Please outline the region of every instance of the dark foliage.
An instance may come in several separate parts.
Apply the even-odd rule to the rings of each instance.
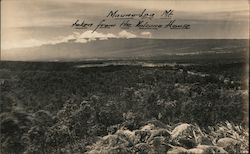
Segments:
[[[1,91],[0,95],[1,115],[1,153],[81,153],[86,151],[88,145],[95,143],[99,136],[104,136],[111,132],[116,132],[119,128],[124,127],[130,130],[135,130],[146,124],[145,121],[155,119],[160,122],[173,125],[180,122],[195,123],[203,128],[225,121],[229,121],[239,125],[244,124],[243,99],[245,96],[242,76],[244,76],[244,63],[215,64],[203,65],[190,65],[186,66],[182,65],[155,67],[129,66],[109,66],[100,68],[96,67],[92,68],[75,68],[81,63],[48,63],[0,62],[0,81]]]

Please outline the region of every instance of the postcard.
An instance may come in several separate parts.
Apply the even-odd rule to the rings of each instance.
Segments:
[[[1,0],[1,41],[0,64],[0,120],[1,154],[113,154],[162,154],[233,153],[249,153],[249,11],[249,0],[88,0]]]

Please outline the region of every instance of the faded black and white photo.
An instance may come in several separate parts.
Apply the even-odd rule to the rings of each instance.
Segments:
[[[1,0],[1,41],[0,64],[0,135],[1,141],[0,154],[148,154],[206,154],[215,153],[232,154],[249,153],[249,10],[249,0],[105,0]]]

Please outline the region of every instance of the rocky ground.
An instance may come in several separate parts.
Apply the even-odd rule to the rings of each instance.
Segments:
[[[110,131],[109,135],[105,136],[101,138],[94,144],[89,147],[88,154],[98,154],[96,153],[105,154],[129,153],[144,154],[161,154],[165,153],[170,154],[182,154],[211,153],[248,153],[248,145],[247,141],[248,135],[248,131],[243,129],[228,122],[224,124],[219,124],[213,127],[208,127],[208,130],[201,130],[199,126],[186,123],[181,123],[172,126],[164,124],[158,121],[149,122],[139,129],[131,131],[124,127],[119,128],[115,131]]]

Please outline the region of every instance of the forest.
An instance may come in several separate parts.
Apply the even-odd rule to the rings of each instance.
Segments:
[[[0,115],[1,129],[1,153],[10,154],[69,153],[136,153],[140,154],[147,153],[248,153],[248,109],[248,88],[245,84],[247,78],[245,62],[216,62],[208,64],[194,64],[184,65],[180,64],[151,67],[127,65],[112,65],[101,67],[94,67],[80,68],[75,66],[87,64],[91,62],[20,62],[0,61],[0,84],[1,88],[0,99],[1,111]]]

